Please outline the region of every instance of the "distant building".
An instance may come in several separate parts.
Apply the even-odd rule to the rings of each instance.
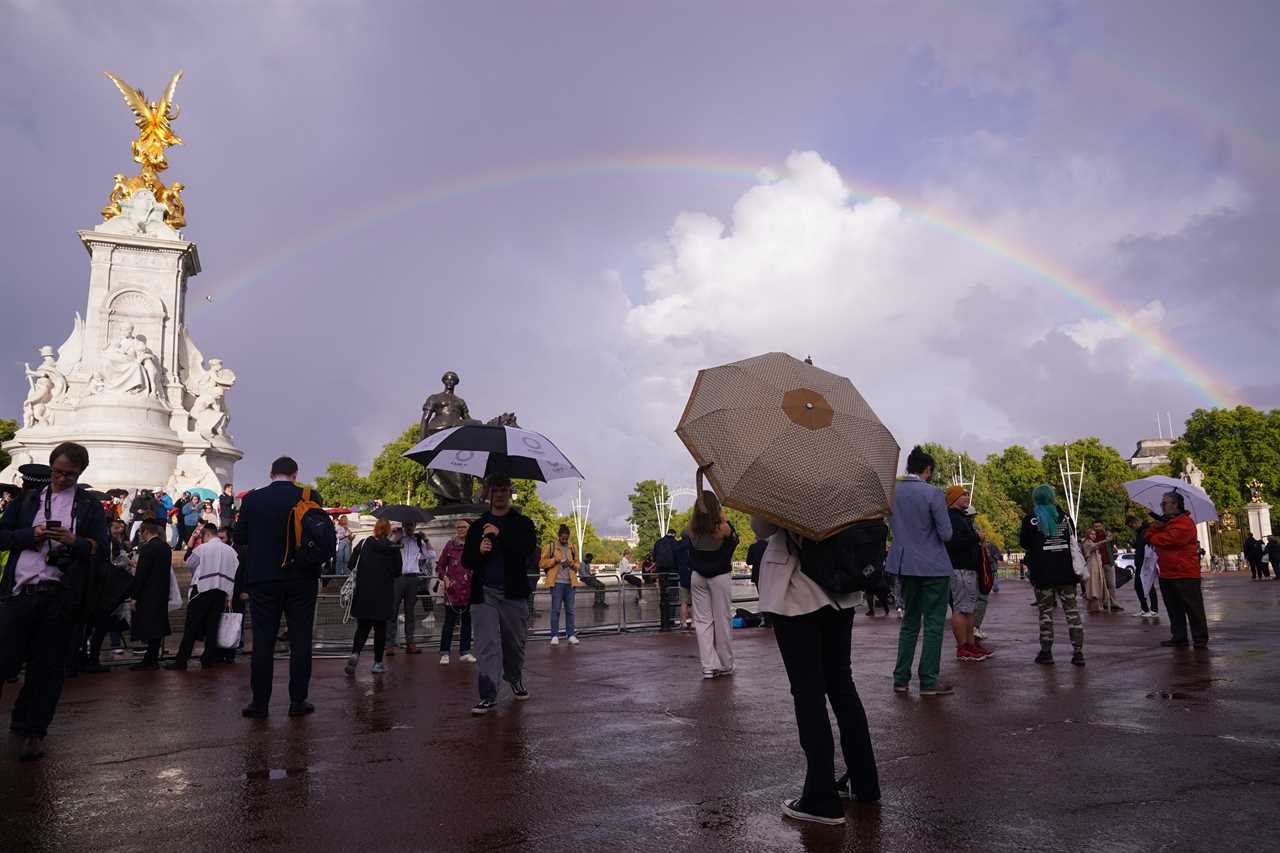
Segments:
[[[1174,439],[1164,438],[1148,439],[1139,440],[1134,454],[1129,461],[1130,465],[1137,470],[1146,472],[1158,466],[1166,465],[1170,462],[1169,453],[1174,443]]]

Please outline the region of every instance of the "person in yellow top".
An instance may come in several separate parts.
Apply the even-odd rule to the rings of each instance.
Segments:
[[[551,645],[559,645],[559,618],[562,605],[565,613],[565,625],[568,644],[575,645],[579,643],[575,629],[575,591],[581,582],[578,576],[579,559],[576,550],[570,543],[570,532],[567,525],[560,525],[557,540],[547,545],[540,553],[540,569],[546,576],[546,584],[552,591],[550,618]]]

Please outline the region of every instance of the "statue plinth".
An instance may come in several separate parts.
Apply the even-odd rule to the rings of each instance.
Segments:
[[[90,258],[89,292],[85,316],[76,315],[71,334],[55,354],[52,347],[42,347],[40,364],[26,371],[31,388],[24,406],[22,429],[4,447],[12,456],[12,465],[0,473],[0,482],[15,482],[19,464],[47,461],[49,452],[61,441],[76,441],[89,449],[90,465],[83,478],[99,488],[165,488],[174,491],[198,486],[220,491],[242,454],[230,440],[224,394],[236,377],[216,359],[205,360],[186,331],[185,301],[188,279],[201,271],[197,249],[165,222],[149,191],[144,189],[123,200],[120,213],[92,230],[78,232]]]
[[[1263,502],[1256,501],[1248,504],[1245,507],[1247,513],[1249,529],[1255,538],[1264,539],[1272,534],[1272,529],[1270,515],[1270,505]]]

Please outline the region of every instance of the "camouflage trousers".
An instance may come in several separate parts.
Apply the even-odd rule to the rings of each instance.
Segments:
[[[1039,639],[1043,647],[1051,646],[1054,639],[1054,613],[1057,601],[1061,601],[1067,624],[1069,635],[1073,648],[1078,651],[1082,649],[1084,635],[1082,622],[1077,601],[1077,585],[1064,585],[1062,586],[1035,589],[1035,593],[1039,616]]]

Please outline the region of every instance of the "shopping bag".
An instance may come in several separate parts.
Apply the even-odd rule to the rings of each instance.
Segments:
[[[1072,566],[1077,577],[1083,580],[1087,577],[1088,573],[1087,563],[1083,554],[1081,547],[1072,530],[1069,536],[1069,543]]]
[[[220,618],[217,634],[217,642],[220,647],[226,649],[234,649],[238,648],[242,635],[243,614],[232,612],[224,612]]]
[[[169,611],[177,610],[182,608],[184,604],[175,574],[171,568],[170,573],[170,583],[168,607]]]

